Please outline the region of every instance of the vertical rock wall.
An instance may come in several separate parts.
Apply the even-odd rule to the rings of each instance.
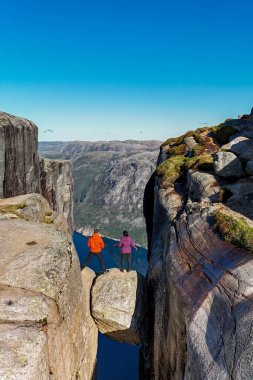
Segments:
[[[52,160],[40,158],[40,177],[41,193],[48,201],[52,209],[64,215],[66,218],[70,227],[73,228],[73,204],[72,200],[73,192],[72,169],[71,161],[63,160]]]
[[[48,201],[53,210],[65,216],[72,231],[73,227],[73,206],[72,195],[73,191],[72,180],[72,167],[70,161],[59,161],[39,159],[37,148],[38,144],[38,129],[36,125],[25,119],[14,116],[1,112],[0,115],[0,198],[11,197],[24,194],[33,193],[41,193]]]
[[[2,127],[0,127],[0,198],[3,198],[4,196],[4,186],[5,168],[5,143],[4,128]]]
[[[0,147],[1,151],[0,156],[0,197],[9,197],[34,192],[39,192],[40,187],[39,180],[39,160],[37,151],[38,131],[37,127],[31,122],[25,119],[20,118],[4,113],[0,113]]]
[[[148,184],[145,199],[154,199],[153,217],[150,217],[148,201],[145,206],[149,234],[151,230],[150,256],[148,277],[149,295],[149,346],[145,357],[145,378],[160,380],[206,380],[249,379],[253,378],[253,334],[252,330],[253,300],[252,280],[253,276],[253,189],[251,165],[253,158],[253,113],[236,120],[229,119],[218,126],[191,131],[186,135],[168,140],[163,144],[153,188]]]

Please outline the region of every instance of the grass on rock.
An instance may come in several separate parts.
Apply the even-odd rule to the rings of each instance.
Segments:
[[[214,221],[214,227],[220,232],[222,236],[225,241],[231,243],[240,248],[243,248],[253,253],[253,228],[248,224],[244,218],[237,218],[233,216],[219,210],[213,213]]]

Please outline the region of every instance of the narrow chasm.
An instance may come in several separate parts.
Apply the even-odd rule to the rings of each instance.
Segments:
[[[147,320],[146,316],[147,304],[147,290],[146,286],[147,260],[147,250],[138,246],[138,251],[133,253],[132,258],[132,271],[123,273],[118,269],[120,266],[120,254],[118,250],[114,248],[115,241],[104,237],[105,247],[103,254],[105,265],[110,271],[101,275],[99,264],[96,260],[91,261],[88,268],[83,269],[82,274],[82,278],[92,273],[94,277],[90,293],[90,298],[91,314],[99,331],[98,342],[97,365],[96,373],[93,379],[100,380],[108,380],[129,379],[133,380],[141,378],[140,371],[144,349],[146,342]],[[74,231],[73,239],[80,261],[81,265],[88,254],[87,237]]]

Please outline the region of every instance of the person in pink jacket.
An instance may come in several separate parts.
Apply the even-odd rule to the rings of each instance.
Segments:
[[[128,233],[127,231],[123,231],[123,235],[120,239],[119,243],[114,246],[116,247],[120,247],[121,251],[121,271],[123,272],[124,270],[126,259],[128,260],[128,272],[132,271],[131,270],[131,250],[132,246],[136,251],[137,249],[137,248],[132,239],[129,235],[128,237]]]

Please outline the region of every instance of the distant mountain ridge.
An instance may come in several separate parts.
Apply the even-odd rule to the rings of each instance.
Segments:
[[[39,149],[40,155],[48,158],[59,159],[72,159],[74,168],[74,218],[76,228],[83,227],[88,228],[99,227],[102,233],[113,238],[118,238],[121,234],[123,229],[128,229],[138,244],[146,247],[146,231],[143,213],[143,198],[145,186],[155,169],[161,142],[156,140],[147,141],[131,140],[124,141],[107,141],[89,142],[83,141],[61,142],[39,142]]]
[[[101,151],[105,151],[133,153],[145,151],[157,151],[161,145],[161,141],[155,140],[149,140],[145,141],[137,140],[127,140],[123,141],[115,140],[110,141],[98,141],[94,142],[88,141],[74,141],[66,142],[56,141],[48,142],[44,141],[39,143],[39,150],[42,155],[53,156],[57,153],[58,155],[61,154],[66,158],[68,156],[73,159],[79,154],[84,152]]]

